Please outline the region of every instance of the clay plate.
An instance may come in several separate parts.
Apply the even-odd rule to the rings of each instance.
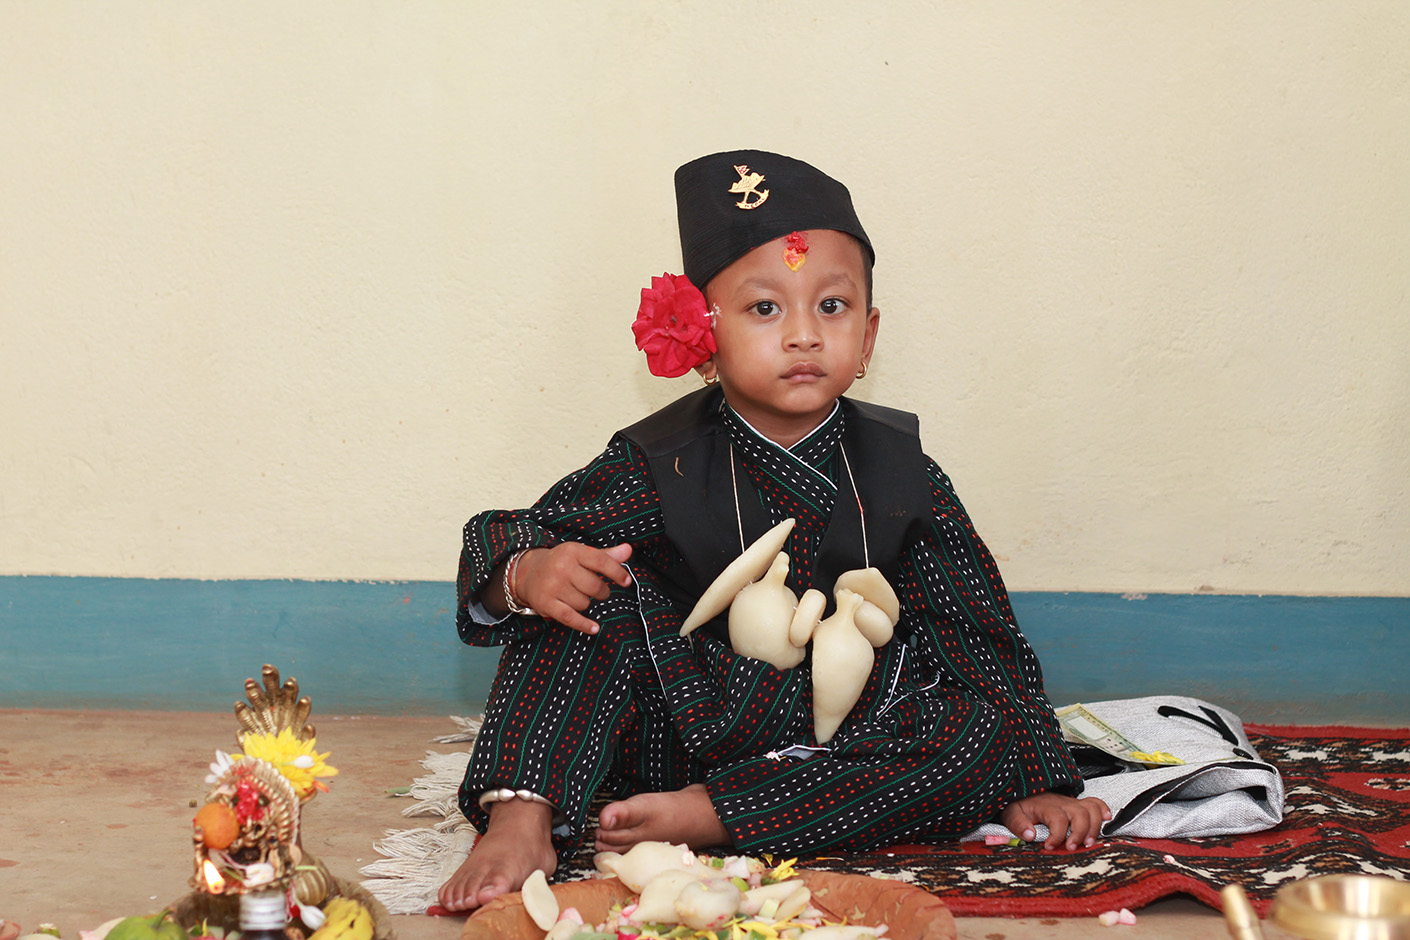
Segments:
[[[835,918],[847,917],[849,923],[872,925],[887,924],[889,940],[954,940],[956,932],[954,920],[944,902],[927,891],[905,883],[863,876],[817,871],[798,872],[812,893],[812,904]],[[544,932],[531,921],[517,892],[497,898],[467,919],[461,940],[542,940]],[[634,894],[616,878],[596,878],[551,886],[561,909],[575,906],[587,923],[601,923],[614,903],[630,901]]]

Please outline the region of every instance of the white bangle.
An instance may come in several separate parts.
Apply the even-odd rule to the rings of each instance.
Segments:
[[[484,791],[480,796],[478,801],[481,809],[487,809],[488,804],[518,799],[539,803],[553,807],[553,803],[544,797],[526,789],[515,790],[508,788],[499,788]]]

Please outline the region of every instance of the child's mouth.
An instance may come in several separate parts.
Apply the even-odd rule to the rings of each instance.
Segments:
[[[787,379],[799,381],[810,381],[821,377],[825,374],[823,369],[815,363],[806,362],[796,364],[787,369],[783,377]]]

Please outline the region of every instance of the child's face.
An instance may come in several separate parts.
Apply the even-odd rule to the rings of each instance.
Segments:
[[[824,420],[872,353],[880,312],[867,306],[863,249],[853,237],[833,230],[809,230],[806,260],[795,272],[785,261],[786,238],[779,238],[749,252],[716,275],[706,287],[706,302],[719,311],[714,327],[717,350],[711,360],[698,368],[706,378],[717,374],[728,403],[754,427],[779,444],[790,447]]]

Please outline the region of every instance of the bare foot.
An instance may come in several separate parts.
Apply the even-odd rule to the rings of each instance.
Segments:
[[[529,875],[541,867],[549,876],[556,870],[557,857],[551,841],[552,807],[536,802],[514,799],[491,805],[489,823],[464,863],[439,890],[439,902],[450,911],[468,911],[482,906],[500,895],[519,890]]]
[[[730,836],[715,810],[704,784],[693,784],[679,791],[637,794],[625,800],[608,804],[601,812],[595,846],[597,851],[611,851],[624,852],[641,841],[661,841],[701,848],[731,844]]]

